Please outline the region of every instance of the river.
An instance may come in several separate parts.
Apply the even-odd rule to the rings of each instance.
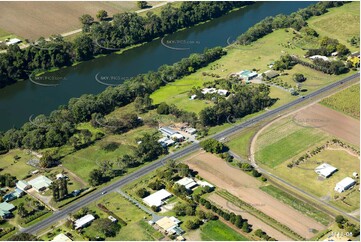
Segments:
[[[86,62],[54,72],[48,73],[42,77],[42,84],[55,84],[48,86],[39,85],[27,80],[6,87],[0,90],[0,130],[6,130],[13,127],[19,127],[33,115],[48,114],[59,106],[66,104],[70,98],[89,93],[95,94],[100,92],[110,85],[116,85],[133,76],[153,70],[164,64],[171,64],[195,52],[201,52],[206,48],[211,48],[217,46],[225,46],[253,25],[268,16],[273,16],[281,13],[288,14],[315,2],[302,2],[290,1],[288,2],[259,2],[228,14],[206,23],[169,35],[162,40],[158,39],[135,48],[128,50],[121,54],[113,54]]]

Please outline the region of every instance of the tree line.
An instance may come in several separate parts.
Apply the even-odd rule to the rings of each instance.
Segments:
[[[122,107],[132,102],[138,97],[144,97],[170,82],[192,73],[225,55],[226,51],[220,47],[216,47],[211,49],[206,50],[202,53],[193,54],[172,65],[163,65],[155,72],[151,71],[146,74],[141,74],[116,87],[109,87],[101,93],[95,95],[91,94],[85,94],[78,98],[74,98],[70,99],[67,105],[60,106],[57,110],[53,111],[49,116],[41,115],[34,118],[32,122],[27,122],[19,129],[13,128],[5,132],[0,132],[0,150],[8,150],[14,148],[20,148],[39,149],[53,147],[58,147],[67,143],[75,135],[83,133],[75,128],[76,124],[91,120],[93,114],[105,115],[113,111],[115,107]]]
[[[201,2],[183,2],[179,8],[175,8],[169,4],[163,7],[160,16],[148,11],[146,17],[140,16],[136,13],[127,12],[114,15],[112,24],[100,17],[101,22],[95,22],[90,15],[84,15],[80,18],[83,25],[83,33],[72,42],[67,41],[60,35],[54,35],[50,37],[50,42],[41,37],[35,44],[31,44],[28,48],[21,49],[16,45],[10,45],[6,53],[0,55],[0,88],[18,81],[28,79],[29,75],[32,73],[71,65],[76,62],[92,59],[95,55],[108,54],[116,50],[132,45],[153,40],[155,38],[169,34],[183,28],[192,26],[198,23],[219,17],[233,9],[241,7],[252,3],[253,2],[230,2],[226,1],[220,2]]]
[[[271,16],[266,18],[247,30],[247,31],[238,37],[237,41],[239,44],[246,45],[251,43],[261,38],[277,29],[286,28],[292,28],[298,31],[303,27],[307,25],[306,20],[313,16],[318,16],[326,13],[328,8],[337,7],[341,6],[348,2],[336,1],[328,1],[326,2],[320,2],[311,5],[306,8],[298,10],[297,12],[292,13],[289,15],[280,14],[273,17]]]

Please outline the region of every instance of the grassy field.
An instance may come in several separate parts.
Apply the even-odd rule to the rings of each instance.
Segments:
[[[350,87],[344,90],[324,99],[320,102],[322,104],[328,107],[346,114],[357,119],[360,119],[360,102],[359,104],[360,96],[360,84],[358,84]]]
[[[163,236],[162,234],[147,224],[147,220],[143,219],[146,217],[149,221],[150,217],[147,214],[137,207],[128,201],[119,194],[115,192],[105,196],[100,200],[88,207],[95,212],[102,218],[109,216],[97,208],[96,204],[100,203],[106,206],[109,210],[113,212],[127,223],[127,225],[122,227],[116,237],[111,238],[107,238],[107,240],[126,241],[149,241],[160,240]],[[91,226],[85,229],[85,235],[94,235],[97,233],[95,228]]]
[[[249,240],[225,224],[218,220],[215,221],[210,221],[208,222],[200,228],[201,232],[201,236],[202,240],[209,241],[245,241]]]
[[[357,51],[358,49],[352,46],[347,42],[351,37],[360,35],[360,1],[355,1],[341,7],[330,9],[329,8],[329,12],[321,16],[313,17],[307,21],[310,27],[314,29],[322,36],[326,36],[337,39],[344,44],[353,51]]]
[[[229,148],[234,152],[243,158],[246,159],[248,158],[251,139],[257,131],[259,128],[259,126],[253,126],[255,127],[250,127],[234,136],[230,137],[230,141],[226,143]]]
[[[303,151],[316,144],[327,139],[328,135],[317,129],[307,129],[300,126],[293,122],[291,118],[285,118],[273,124],[261,133],[256,142],[257,149],[255,155],[256,160],[263,164],[267,165],[269,167],[273,168]]]
[[[360,201],[358,187],[354,188],[349,191],[344,192],[340,194],[334,191],[335,184],[348,176],[352,176],[353,171],[359,173],[360,170],[359,165],[359,159],[343,150],[324,150],[313,157],[308,161],[292,169],[287,167],[287,161],[275,168],[272,172],[277,175],[290,182],[294,185],[319,197],[323,198],[323,200],[328,201],[349,212],[353,211],[359,208]],[[321,162],[326,162],[339,170],[330,177],[326,179],[319,179],[314,170]],[[341,197],[345,197],[344,200],[347,203],[341,201]],[[304,151],[296,157],[301,155],[306,151]]]
[[[292,196],[286,192],[274,186],[270,185],[266,186],[260,187],[261,190],[267,193],[286,204],[306,215],[327,226],[330,223],[331,219],[328,215],[320,211],[313,207],[309,204],[302,201]]]
[[[3,170],[2,169],[1,173],[9,173],[14,176],[15,176],[19,179],[21,179],[25,177],[31,171],[35,170],[37,169],[25,163],[30,159],[34,158],[35,157],[24,150],[16,149],[14,149],[3,155],[0,155],[0,166]],[[21,157],[19,158],[21,159],[15,160],[15,156]]]

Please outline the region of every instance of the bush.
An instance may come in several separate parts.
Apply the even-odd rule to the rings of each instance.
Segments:
[[[223,144],[223,143],[211,138],[212,139],[208,139],[201,142],[200,143],[201,146],[205,151],[218,154],[221,153],[225,152],[229,148]]]
[[[150,194],[145,188],[141,188],[137,190],[136,193],[140,198],[143,198],[149,196]]]

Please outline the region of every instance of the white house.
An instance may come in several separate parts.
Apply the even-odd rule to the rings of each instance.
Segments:
[[[356,182],[356,181],[349,177],[347,177],[345,178],[336,184],[336,185],[334,190],[340,193],[341,193],[346,190],[347,190],[353,186]]]
[[[162,189],[158,191],[144,198],[143,197],[143,202],[149,206],[151,207],[154,206],[158,207],[162,205],[166,199],[172,196],[173,195],[164,189]]]
[[[75,226],[75,229],[78,229],[83,227],[89,224],[94,220],[95,220],[95,217],[93,215],[89,214],[88,214],[84,216],[74,222]]]
[[[324,163],[319,166],[315,168],[315,172],[320,176],[325,177],[323,178],[328,178],[330,176],[335,172],[337,171],[337,168],[334,167],[326,163]]]
[[[188,177],[185,177],[176,182],[174,183],[185,186],[185,188],[190,190],[191,189],[198,185],[194,180]]]
[[[9,46],[15,44],[17,44],[21,42],[21,40],[16,38],[13,38],[8,41],[6,41],[6,45]]]
[[[203,88],[201,92],[204,94],[212,94],[217,92],[217,89],[215,88]]]
[[[317,59],[321,59],[325,61],[329,61],[329,58],[325,56],[317,55],[313,55],[315,56],[308,57],[313,60]]]
[[[158,143],[160,143],[163,147],[167,147],[172,145],[176,142],[174,141],[173,140],[168,138],[169,137],[164,137],[160,139],[159,138]]]
[[[222,96],[227,96],[228,94],[228,90],[222,89],[218,89],[217,91],[217,95],[218,94]]]
[[[196,133],[198,131],[194,128],[187,128],[186,127],[185,132],[191,134],[192,135]]]
[[[179,235],[183,233],[184,231],[179,227],[180,221],[176,218],[172,216],[173,217],[164,217],[156,221],[156,223],[163,231],[168,233],[169,234],[175,234]]]

